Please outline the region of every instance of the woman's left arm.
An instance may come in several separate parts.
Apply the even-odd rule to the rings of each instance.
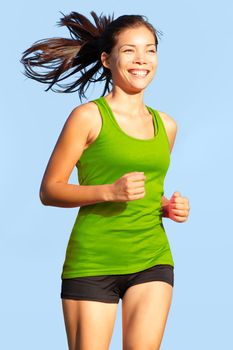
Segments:
[[[175,191],[169,201],[164,195],[161,199],[162,211],[162,217],[166,217],[178,222],[183,222],[187,220],[189,213],[190,207],[188,198],[181,196],[180,192]],[[168,139],[169,140],[170,152],[171,153],[175,142],[177,131],[177,123],[172,117],[167,114],[163,112],[159,111],[159,114],[164,124]]]

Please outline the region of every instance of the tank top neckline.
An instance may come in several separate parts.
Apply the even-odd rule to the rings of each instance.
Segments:
[[[159,124],[155,113],[152,108],[148,107],[150,106],[145,105],[148,111],[152,116],[153,123],[154,129],[154,136],[151,138],[147,139],[143,139],[137,138],[128,134],[122,129],[118,123],[110,106],[104,96],[101,96],[100,98],[103,102],[110,115],[113,122],[116,127],[121,133],[127,137],[136,141],[143,142],[152,142],[156,140],[157,140],[159,131]]]

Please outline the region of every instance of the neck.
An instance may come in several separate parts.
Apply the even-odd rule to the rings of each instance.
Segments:
[[[129,114],[136,115],[142,114],[146,112],[147,114],[147,111],[143,101],[143,97],[144,91],[140,91],[139,93],[132,93],[130,94],[125,92],[121,90],[113,89],[109,94],[105,96],[106,100],[110,101],[111,105],[117,109],[121,109]]]

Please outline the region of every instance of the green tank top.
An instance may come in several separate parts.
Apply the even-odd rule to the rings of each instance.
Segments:
[[[62,279],[75,277],[104,275],[123,274],[138,272],[158,264],[168,264],[174,266],[174,263],[168,239],[162,221],[162,215],[161,198],[164,193],[163,187],[164,179],[170,163],[170,156],[169,143],[163,122],[158,112],[150,107],[146,106],[153,118],[155,133],[154,137],[147,139],[140,139],[129,135],[121,129],[106,99],[102,96],[92,101],[97,104],[102,118],[102,126],[99,134],[96,139],[82,154],[76,165],[78,172],[79,185],[92,185],[111,184],[126,173],[137,171],[145,173],[145,196],[139,199],[125,202],[116,202],[110,201],[93,204],[80,207],[70,235],[66,251],[61,277]]]

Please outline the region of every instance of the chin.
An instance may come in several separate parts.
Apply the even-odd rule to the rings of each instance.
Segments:
[[[135,90],[137,93],[137,91],[139,92],[146,89],[149,84],[149,83],[144,84],[146,83],[142,84],[135,84],[135,85],[133,84],[129,86],[129,89]]]
[[[143,92],[146,88],[147,87],[142,88],[138,88],[134,87],[130,86],[132,87],[128,87],[124,89],[123,89],[126,93],[131,94],[137,94]]]

